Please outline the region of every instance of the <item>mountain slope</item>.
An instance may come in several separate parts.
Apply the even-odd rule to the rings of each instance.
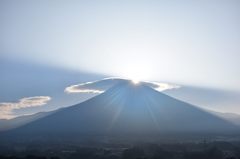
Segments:
[[[54,112],[41,112],[34,114],[30,115],[26,115],[17,117],[12,119],[0,119],[0,131],[4,131],[9,130],[16,128],[17,128],[26,124],[34,121],[44,117]]]
[[[216,133],[220,134],[235,131],[235,127],[228,122],[201,109],[189,104],[173,98],[154,90],[146,85],[142,84],[135,85],[128,81],[123,81],[105,92],[82,103],[59,110],[52,114],[16,129],[9,132],[11,134],[25,135],[29,137],[40,136],[71,136],[75,135],[79,136],[84,135],[93,135],[97,136],[102,135],[120,135],[135,134],[140,135],[161,134],[171,133],[175,134],[180,133]]]

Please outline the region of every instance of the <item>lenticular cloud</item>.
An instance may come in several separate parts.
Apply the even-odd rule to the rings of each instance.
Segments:
[[[68,93],[102,93],[106,90],[119,83],[123,81],[132,81],[128,79],[118,78],[106,78],[104,79],[95,81],[87,82],[69,86],[70,87],[65,88],[65,92]],[[141,81],[140,83],[151,87],[152,88],[158,91],[163,91],[171,89],[176,89],[180,87],[181,86],[167,83],[156,82],[146,81]]]

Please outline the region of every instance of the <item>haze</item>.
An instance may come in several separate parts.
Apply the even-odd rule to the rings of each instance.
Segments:
[[[116,76],[152,80],[168,81],[194,85],[215,87],[218,88],[240,90],[240,74],[239,70],[240,66],[239,59],[240,59],[239,48],[240,39],[239,24],[239,1],[236,0],[204,1],[111,1],[31,1],[3,0],[1,3],[1,24],[0,28],[1,36],[1,57],[19,59],[76,70],[83,70],[89,72],[111,76]]]

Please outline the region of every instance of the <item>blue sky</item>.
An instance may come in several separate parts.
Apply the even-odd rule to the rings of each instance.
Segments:
[[[73,74],[63,71],[65,75],[69,75],[68,79],[61,83],[61,89],[64,90],[64,86],[98,79],[104,77],[118,76],[128,78],[134,78],[142,80],[161,81],[193,86],[231,91],[240,91],[240,33],[239,29],[240,4],[239,0],[211,0],[193,1],[187,0],[179,1],[175,0],[165,1],[154,0],[122,1],[104,1],[87,0],[83,1],[63,0],[57,1],[39,0],[35,1],[25,0],[1,0],[0,5],[0,57],[1,61],[12,61],[38,65],[68,72],[84,72],[88,74],[71,80]],[[0,81],[3,88],[1,92],[1,102],[17,100],[27,96],[48,95],[50,91],[37,92],[35,88],[35,76],[36,70],[28,70],[28,83],[15,80],[23,75],[12,66],[1,63],[0,73],[5,75],[5,78],[1,77]],[[8,96],[6,92],[16,91],[18,87],[6,88],[6,84],[17,83],[30,89],[26,92],[18,88],[16,95]],[[41,78],[54,81],[51,74],[56,74],[50,71]],[[9,74],[14,75],[14,79],[9,78]],[[33,87],[28,87],[30,82]]]

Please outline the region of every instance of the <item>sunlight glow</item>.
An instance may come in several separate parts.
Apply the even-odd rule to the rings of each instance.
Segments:
[[[140,81],[137,79],[131,79],[132,83],[133,81],[133,84],[137,85],[135,84],[139,84]]]
[[[154,74],[153,69],[154,71],[153,67],[149,61],[141,59],[140,60],[138,56],[138,59],[136,59],[129,61],[125,61],[125,64],[120,66],[117,68],[116,69],[119,74],[119,76],[126,79],[130,79],[134,84],[138,84],[140,81],[144,81],[150,79],[151,79],[152,75]]]

